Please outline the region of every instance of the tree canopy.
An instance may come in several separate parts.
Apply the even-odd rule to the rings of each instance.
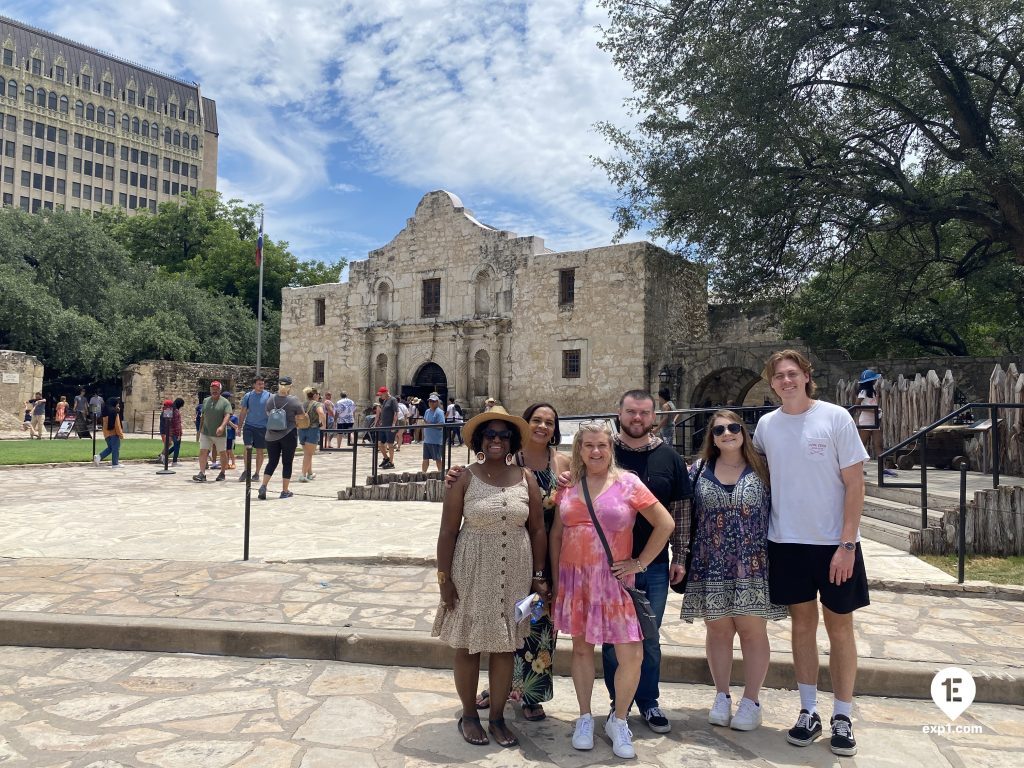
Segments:
[[[86,381],[116,378],[127,364],[144,359],[158,359],[249,364],[255,363],[258,269],[254,261],[258,207],[222,202],[216,193],[204,193],[161,205],[156,215],[143,212],[130,216],[120,209],[110,209],[93,217],[60,211],[31,214],[11,209],[0,210],[0,348],[18,349],[38,356],[45,365],[48,379],[71,376]],[[275,366],[278,358],[281,291],[284,286],[338,279],[344,263],[301,262],[289,252],[287,243],[264,237],[264,363]]]
[[[944,299],[913,292],[925,283],[946,282],[961,297],[971,293],[964,281],[976,273],[991,277],[1012,264],[1024,265],[1024,28],[1019,3],[1008,0],[696,0],[605,0],[610,19],[602,43],[636,91],[629,103],[636,126],[600,125],[616,153],[599,161],[623,196],[616,215],[620,235],[648,222],[655,233],[708,264],[714,287],[738,299],[788,296],[814,275],[822,276],[815,291],[865,272],[899,275],[902,262],[928,279],[903,281],[911,302]]]

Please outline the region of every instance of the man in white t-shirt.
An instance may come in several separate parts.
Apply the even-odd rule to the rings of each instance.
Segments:
[[[863,462],[868,458],[853,419],[844,407],[812,399],[815,389],[810,362],[794,349],[774,353],[766,363],[764,376],[783,403],[781,408],[760,418],[753,437],[755,447],[766,455],[771,476],[772,508],[768,534],[769,584],[771,602],[789,605],[792,622],[792,651],[802,707],[796,725],[788,732],[787,741],[796,746],[808,746],[823,733],[816,707],[818,668],[817,628],[819,595],[830,647],[829,662],[834,698],[830,748],[834,754],[845,756],[857,754],[851,719],[857,656],[852,612],[869,604],[868,587],[858,529],[864,502]]]

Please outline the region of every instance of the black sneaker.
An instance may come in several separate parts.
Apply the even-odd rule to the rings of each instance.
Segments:
[[[258,490],[257,498],[261,500],[266,500],[267,496],[267,488],[265,485],[261,485]]]
[[[835,715],[831,720],[831,737],[830,748],[833,753],[840,756],[851,756],[856,755],[857,751],[856,741],[853,735],[852,723],[850,719],[843,715]]]
[[[660,708],[656,706],[648,709],[642,712],[643,719],[651,730],[656,733],[667,733],[671,731],[671,724]]]
[[[192,477],[194,482],[206,482],[207,479],[205,473],[200,473]]]
[[[226,479],[225,471],[221,470],[219,473],[215,478],[215,481],[225,481]]]
[[[801,709],[795,726],[788,731],[787,740],[790,744],[802,747],[807,746],[821,736],[822,730],[821,720],[817,712],[811,714],[805,709]]]

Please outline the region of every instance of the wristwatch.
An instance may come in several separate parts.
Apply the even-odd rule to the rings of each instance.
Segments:
[[[445,584],[447,579],[447,574],[442,571],[437,571],[437,584],[441,585]]]
[[[853,553],[856,549],[856,543],[851,541],[845,541],[840,543],[840,546],[844,549]]]
[[[533,574],[533,579],[536,580],[543,580],[544,578],[544,572],[542,571],[535,571]]]

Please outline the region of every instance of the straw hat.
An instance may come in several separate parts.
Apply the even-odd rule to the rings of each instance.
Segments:
[[[494,420],[505,421],[518,429],[523,445],[528,441],[529,428],[527,422],[521,417],[510,414],[501,406],[496,406],[490,410],[478,414],[465,423],[462,432],[463,441],[468,445],[472,445],[474,432],[480,426]]]

